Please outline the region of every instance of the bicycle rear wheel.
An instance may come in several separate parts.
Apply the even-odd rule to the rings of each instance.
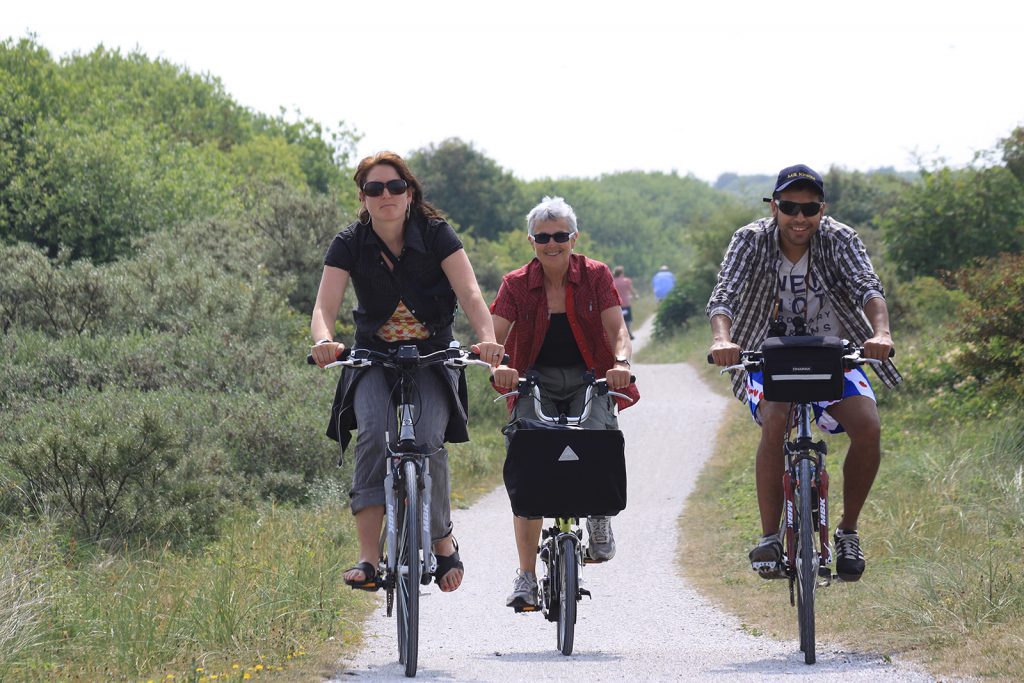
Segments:
[[[400,494],[398,517],[399,528],[397,573],[396,580],[399,660],[405,667],[405,675],[412,678],[416,675],[418,660],[419,593],[421,573],[420,546],[419,494],[414,462],[406,462],[403,466],[403,476],[404,492]]]
[[[801,649],[804,653],[805,663],[812,664],[816,662],[815,647],[815,590],[817,583],[818,556],[815,544],[815,537],[818,530],[813,522],[812,480],[813,470],[810,460],[800,459],[798,466],[798,485],[797,490],[798,504],[797,555],[797,602]]]
[[[578,567],[576,553],[576,543],[572,537],[563,537],[558,543],[559,598],[558,615],[558,648],[562,654],[567,656],[572,653],[574,641],[574,631],[578,594]]]

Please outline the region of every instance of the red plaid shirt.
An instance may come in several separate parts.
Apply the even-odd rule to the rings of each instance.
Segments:
[[[605,331],[601,317],[602,310],[621,307],[621,302],[609,269],[605,264],[577,254],[571,254],[566,291],[566,313],[575,340],[587,367],[593,369],[599,379],[614,365],[614,351]],[[542,264],[535,257],[531,262],[505,276],[496,298],[490,308],[491,313],[510,321],[513,325],[505,344],[506,351],[510,356],[510,366],[523,372],[533,366],[539,354],[550,325]],[[630,396],[634,402],[640,399],[636,385],[631,385],[621,392]],[[633,404],[617,398],[621,410]]]

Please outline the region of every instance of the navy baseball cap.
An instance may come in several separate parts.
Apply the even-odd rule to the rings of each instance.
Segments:
[[[782,169],[779,173],[773,193],[773,197],[777,198],[780,192],[797,182],[807,182],[813,184],[824,198],[824,186],[822,177],[816,171],[805,165],[799,164]]]

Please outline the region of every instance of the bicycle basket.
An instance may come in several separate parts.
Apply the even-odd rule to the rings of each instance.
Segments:
[[[503,472],[505,484],[514,514],[526,517],[582,517],[594,515],[614,515],[626,508],[626,477],[623,436],[620,430],[556,429],[531,429],[519,427],[511,435]]]
[[[763,382],[764,398],[771,401],[790,402],[811,402],[837,400],[842,398],[844,388],[843,343],[839,338],[830,336],[782,336],[766,338],[761,348],[764,360],[763,369]]]

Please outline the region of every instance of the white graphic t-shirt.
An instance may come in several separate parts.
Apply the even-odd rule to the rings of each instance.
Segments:
[[[809,251],[795,264],[783,255],[779,275],[779,292],[781,303],[781,315],[787,326],[787,334],[794,334],[793,318],[797,316],[803,317],[806,323],[808,333],[812,335],[846,337],[846,331],[837,317],[821,283],[812,275],[808,276]]]

